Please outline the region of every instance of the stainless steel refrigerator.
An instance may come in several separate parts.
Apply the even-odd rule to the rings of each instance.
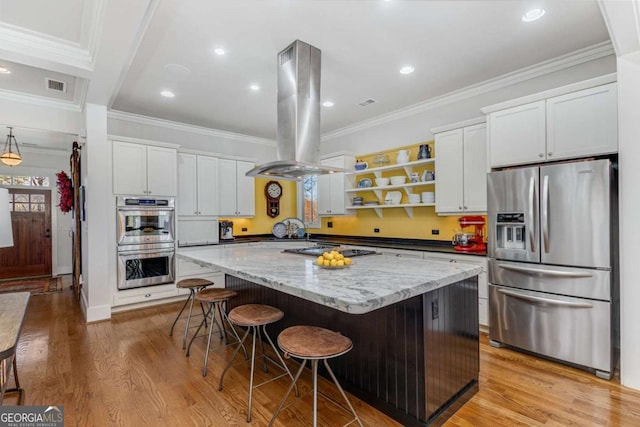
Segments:
[[[543,165],[491,172],[488,176],[489,308],[490,338],[493,346],[505,344],[594,371],[598,377],[610,379],[616,365],[618,332],[617,239],[617,191],[616,170],[609,159]]]

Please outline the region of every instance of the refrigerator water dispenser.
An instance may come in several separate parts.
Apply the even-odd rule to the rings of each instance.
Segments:
[[[496,234],[497,238],[496,245],[499,248],[508,249],[525,250],[525,218],[524,213],[498,213],[496,220]]]

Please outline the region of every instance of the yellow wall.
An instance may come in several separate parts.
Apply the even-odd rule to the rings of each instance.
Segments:
[[[460,228],[457,216],[437,216],[433,206],[413,208],[413,218],[409,218],[403,208],[388,208],[382,209],[383,218],[379,218],[373,209],[357,210],[355,216],[322,217],[321,228],[308,230],[312,233],[351,236],[423,239],[450,241],[455,231]],[[266,199],[264,193],[264,188],[269,179],[256,178],[255,187],[255,205],[256,213],[254,218],[230,218],[234,224],[234,236],[271,234],[273,225],[287,218],[297,216],[296,182],[292,181],[277,181],[283,186],[283,195],[280,200],[280,215],[274,219],[266,215]],[[410,161],[416,161],[420,144],[430,144],[432,156],[436,157],[433,140],[387,151],[358,156],[359,160],[367,161],[370,168],[377,166],[372,162],[376,154],[388,153],[391,164],[395,164],[397,149],[410,149]],[[376,200],[372,191],[358,192],[358,196],[362,196],[367,200]],[[416,187],[415,192],[432,191],[437,187],[437,177],[435,186]],[[434,164],[423,167],[418,167],[414,170],[421,175],[424,169],[434,170]],[[404,174],[404,171],[396,170],[383,173],[383,176],[387,176]],[[354,177],[356,181],[365,177],[374,178],[373,174]],[[439,235],[430,234],[435,229],[439,230]],[[407,196],[403,193],[402,203],[406,202]],[[379,233],[374,232],[374,228],[379,228]],[[328,227],[328,222],[332,222],[332,228]],[[241,229],[247,227],[247,232]],[[350,196],[356,196],[353,192]]]
[[[280,215],[274,218],[269,217],[266,213],[266,198],[264,192],[265,185],[272,179],[260,178],[255,178],[255,218],[229,218],[234,224],[233,231],[235,236],[241,236],[267,234],[271,234],[273,225],[278,222],[290,217],[297,217],[296,194],[296,182],[292,181],[278,180],[283,189],[283,194],[280,200]],[[246,232],[242,232],[242,228],[247,228]]]

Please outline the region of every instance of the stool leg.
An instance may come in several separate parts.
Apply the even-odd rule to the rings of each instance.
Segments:
[[[263,363],[263,369],[266,374],[268,371],[266,354],[264,350],[264,345],[260,330],[260,326],[256,327],[257,332],[260,343],[262,355]],[[266,334],[266,329],[265,332]]]
[[[203,377],[206,376],[207,370],[208,359],[210,347],[211,336],[213,328],[213,320],[215,320],[215,316],[214,303],[211,303],[207,314],[211,312],[212,318],[212,319],[210,323],[208,337],[206,350],[204,359],[203,370],[203,374],[202,372]],[[205,316],[205,320],[206,318],[208,316]]]
[[[235,338],[242,348],[245,355],[245,360],[248,360],[249,357],[246,349],[235,329],[232,323],[229,319],[227,315],[226,311],[222,310],[223,320],[224,318],[227,322],[227,323],[230,327],[230,329]],[[224,324],[224,320],[223,321]]]
[[[311,360],[312,371],[313,401],[312,413],[313,417],[313,427],[317,427],[317,403],[318,387],[317,380],[318,360],[316,359]]]
[[[293,384],[295,388],[295,395],[299,397],[299,392],[297,388],[296,382],[288,367],[283,359],[280,354],[280,353],[276,347],[268,334],[266,330],[266,325],[263,325],[263,330],[266,337],[269,343],[273,349],[283,367],[293,382]]]
[[[190,341],[186,351],[185,356],[188,357],[190,353],[190,348],[194,340],[197,336],[202,326],[206,324],[206,318],[208,317],[209,313],[208,311],[207,313],[198,327],[196,331]]]
[[[251,327],[247,327],[247,329],[243,337],[238,346],[234,351],[233,355],[232,356],[227,363],[223,372],[220,379],[219,386],[218,390],[221,391],[223,387],[223,383],[224,377],[227,371],[231,366],[241,346],[242,347],[244,348],[244,343],[250,332]]]
[[[182,348],[185,349],[186,345],[186,341],[187,339],[190,322],[191,317],[192,313],[193,305],[195,298],[195,293],[194,289],[190,288],[190,294],[189,299],[190,297],[191,302],[188,315],[183,338],[183,344]]]
[[[251,366],[250,380],[249,393],[248,407],[247,422],[251,422],[252,397],[253,387],[254,374],[255,364],[256,342],[256,335],[259,335],[259,327],[253,327],[253,326],[249,329],[253,329],[252,347]]]
[[[359,425],[362,427],[363,425],[360,419],[345,393],[337,380],[326,359],[322,359],[324,360],[324,364],[329,373],[331,377],[341,394],[344,399],[348,405],[354,416]]]
[[[176,324],[184,310],[186,306],[189,302],[191,298],[191,293],[189,297],[189,298],[186,299],[183,305],[175,319],[171,327],[170,331],[169,336],[172,336],[174,328]]]
[[[271,420],[270,419],[269,427],[273,427],[272,426],[279,413],[282,409],[286,401],[292,390],[296,384],[303,371],[307,361],[307,359],[303,359],[299,369],[291,384],[288,389],[280,403],[277,409],[274,413]]]

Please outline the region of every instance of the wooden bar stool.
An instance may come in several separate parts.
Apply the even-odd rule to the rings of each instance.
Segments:
[[[214,284],[212,281],[199,278],[182,279],[176,283],[176,287],[180,289],[188,289],[190,293],[188,298],[185,301],[171,327],[169,336],[173,336],[173,331],[176,324],[183,312],[188,302],[190,302],[189,312],[187,318],[183,339],[182,349],[186,349],[186,343],[192,312],[196,292],[200,291]],[[201,303],[202,314],[206,318],[204,308]]]
[[[266,325],[273,323],[281,319],[285,315],[282,311],[272,306],[257,304],[247,304],[235,308],[231,310],[228,316],[229,320],[235,325],[247,328],[243,337],[226,366],[221,376],[218,390],[222,390],[224,377],[227,371],[232,365],[236,355],[250,333],[253,335],[252,342],[251,365],[247,418],[247,422],[251,422],[252,396],[253,389],[287,375],[293,380],[293,377],[286,364],[266,331]],[[262,351],[262,355],[264,362],[264,371],[267,372],[267,360],[283,369],[284,373],[254,386],[254,371],[256,355],[256,337],[260,340]],[[269,343],[273,349],[281,364],[279,364],[265,354],[262,340],[261,333],[265,335]],[[296,395],[298,395],[297,387],[296,389]]]
[[[210,317],[207,345],[204,360],[202,376],[206,376],[211,339],[214,323],[217,325],[221,339],[225,340],[226,345],[240,343],[240,339],[229,319],[226,312],[226,308],[221,305],[227,304],[229,299],[237,296],[237,292],[222,288],[210,288],[201,290],[195,294],[195,300],[203,304],[208,304],[209,307],[202,321],[191,339],[187,348],[186,355],[188,357],[192,343],[197,336],[203,324],[206,328],[207,320]],[[237,341],[228,344],[225,325],[225,321]],[[245,353],[245,358],[248,359],[246,349],[242,346]],[[216,314],[219,314],[220,323]]]
[[[317,379],[318,361],[322,360],[333,381],[355,417],[346,426],[356,421],[362,427],[362,423],[327,362],[327,359],[343,355],[350,351],[353,346],[350,339],[330,330],[313,326],[293,326],[282,331],[278,337],[278,343],[286,357],[290,356],[304,360],[301,365],[292,383],[280,403],[269,424],[271,427],[282,409],[290,393],[300,376],[306,364],[307,360],[311,361],[313,389],[313,427],[317,426],[317,402],[318,388]],[[345,411],[348,410],[323,393],[319,393]]]

